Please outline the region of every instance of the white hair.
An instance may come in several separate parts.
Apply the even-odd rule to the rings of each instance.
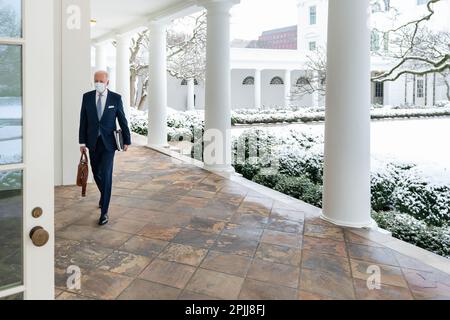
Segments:
[[[95,72],[94,77],[98,75],[105,75],[108,81],[109,79],[109,73],[107,71],[101,70],[99,70]]]

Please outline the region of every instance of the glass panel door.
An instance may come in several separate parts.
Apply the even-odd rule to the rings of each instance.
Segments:
[[[22,104],[23,99],[22,70],[23,59],[22,54],[23,47],[22,28],[22,0],[0,0],[0,299],[16,299],[22,297],[24,280],[23,209],[24,204],[23,191],[23,173],[25,168],[23,163],[22,128],[23,119]]]

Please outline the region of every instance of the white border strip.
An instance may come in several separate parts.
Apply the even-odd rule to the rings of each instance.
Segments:
[[[2,291],[0,291],[0,298],[4,298],[10,296],[20,293],[25,292],[25,286],[21,286],[9,289]]]

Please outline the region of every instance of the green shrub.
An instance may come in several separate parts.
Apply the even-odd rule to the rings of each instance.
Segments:
[[[245,179],[251,180],[259,173],[263,166],[262,165],[258,160],[259,159],[251,158],[246,160],[244,164],[243,164],[239,167],[239,171],[238,173],[242,174]]]
[[[450,258],[450,227],[448,226],[441,227],[429,226],[424,222],[416,219],[407,214],[391,211],[389,212],[373,212],[372,215],[378,226],[391,232],[394,237],[445,257]]]
[[[261,172],[256,175],[252,179],[254,182],[272,189],[274,189],[278,182],[280,178],[280,175],[276,173],[271,173]]]
[[[319,185],[313,183],[306,175],[295,177],[284,175],[280,175],[279,179],[274,188],[275,190],[293,197],[301,200],[315,206],[320,207],[322,206],[322,187]]]

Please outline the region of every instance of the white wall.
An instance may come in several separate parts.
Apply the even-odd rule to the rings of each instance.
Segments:
[[[241,84],[247,76],[254,76],[255,72],[253,69],[233,69],[231,72],[231,105],[233,109],[254,108],[254,86]],[[272,77],[279,76],[284,80],[284,70],[262,70],[261,74],[262,90],[261,88],[262,102],[262,106],[266,108],[279,107],[285,105],[284,94],[284,86],[269,85]],[[181,86],[181,80],[168,76],[168,106],[176,110],[185,111],[187,106],[187,86]],[[396,82],[386,82],[384,89],[384,104],[396,106],[404,105],[405,99],[405,76],[401,76]],[[204,102],[205,86],[202,81],[198,86],[195,86],[196,97],[196,109],[204,109]],[[305,107],[309,107],[313,106],[313,99],[312,95],[306,95],[302,97],[296,96],[291,104],[294,106]],[[441,75],[437,75],[436,97],[436,101],[446,100],[445,88],[443,84]],[[408,87],[407,98],[408,104],[413,104],[413,78],[410,74],[408,77]],[[432,105],[433,76],[429,74],[428,83],[428,106]],[[304,72],[300,70],[295,70],[291,72],[291,87],[293,89],[298,79]],[[319,95],[319,106],[325,106],[325,101],[324,97]],[[425,101],[416,97],[416,105],[424,105]],[[372,98],[373,100],[374,87],[372,90]]]
[[[255,103],[254,94],[255,89],[253,85],[243,85],[244,79],[250,76],[253,77],[255,76],[255,70],[247,69],[235,69],[231,71],[231,105],[233,109],[253,108]]]
[[[173,77],[168,74],[168,107],[173,109],[182,111],[186,111],[187,107],[187,101],[188,89],[187,85],[181,85],[182,80]],[[199,84],[195,86],[195,93],[196,97],[195,102],[196,103],[195,108],[198,109],[204,109],[205,105],[205,85],[203,81],[199,81],[198,80]]]
[[[57,15],[56,33],[61,35],[61,43],[56,46],[55,73],[55,116],[55,185],[74,185],[76,181],[77,166],[79,161],[80,154],[79,150],[78,135],[80,111],[83,93],[92,89],[91,68],[90,16],[90,0],[62,0],[60,10]],[[70,17],[67,10],[69,6],[77,6],[80,10],[80,28],[69,29],[66,22]]]
[[[404,99],[405,81],[404,77],[400,77],[397,81],[393,82],[385,82],[384,85],[384,104],[386,105],[390,105],[394,106],[403,105],[404,103]]]
[[[262,92],[262,100],[261,98],[263,108],[270,108],[283,106],[285,98],[284,95],[284,85],[270,85],[271,80],[275,77],[281,77],[285,82],[284,75],[284,71],[270,70],[264,70],[261,75],[262,89],[261,94]]]
[[[298,50],[303,53],[308,52],[309,50],[309,41],[316,41],[317,46],[326,47],[328,16],[328,0],[298,0],[298,31]],[[317,20],[315,25],[310,25],[310,7],[316,6]]]

